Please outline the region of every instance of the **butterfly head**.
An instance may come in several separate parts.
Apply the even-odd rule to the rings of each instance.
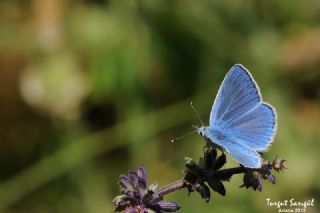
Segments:
[[[199,135],[204,137],[206,134],[205,135],[206,129],[206,127],[204,126],[200,127],[193,127],[197,129],[196,130]]]

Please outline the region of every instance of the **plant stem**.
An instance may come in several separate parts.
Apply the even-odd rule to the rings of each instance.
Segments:
[[[231,175],[243,173],[245,172],[245,168],[243,167],[234,167],[236,168],[232,168],[220,170],[215,173],[218,175],[226,175],[230,174]]]
[[[168,194],[176,191],[187,187],[187,183],[182,179],[171,183],[159,189],[154,193],[156,193],[163,197],[164,196]],[[244,167],[238,167],[234,168],[227,169],[221,170],[216,172],[217,176],[230,176],[230,177],[235,174],[239,174],[244,172],[245,171]]]
[[[167,185],[161,188],[154,193],[156,193],[163,197],[163,196],[173,192],[181,189],[187,187],[187,186],[184,180],[182,179],[180,180],[178,180]]]

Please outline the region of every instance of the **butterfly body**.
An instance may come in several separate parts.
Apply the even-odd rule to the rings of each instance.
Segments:
[[[222,131],[217,128],[208,126],[204,127],[200,127],[198,130],[199,134],[203,136],[209,136],[208,140],[209,139],[210,139],[214,141],[218,141],[226,140],[227,138],[226,131]],[[219,145],[221,144],[216,144]],[[218,143],[220,142],[216,142]]]
[[[211,110],[209,126],[198,128],[198,133],[206,138],[211,142],[224,150],[235,160],[245,167],[250,168],[261,168],[262,159],[259,153],[267,151],[273,140],[276,131],[277,123],[277,118],[275,109],[267,103],[263,102],[259,88],[248,70],[241,65],[236,64],[230,69],[221,85]]]

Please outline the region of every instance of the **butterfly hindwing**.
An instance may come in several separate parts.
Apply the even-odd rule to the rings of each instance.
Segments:
[[[222,129],[217,129],[213,127],[209,126],[210,127],[205,127],[201,130],[208,139],[219,147],[221,147],[235,160],[244,166],[250,168],[257,168],[261,166],[261,158],[258,152],[255,150],[251,148],[244,143],[239,143],[239,139],[235,137],[230,134],[226,134],[226,131]]]
[[[232,121],[228,123],[229,128],[228,134],[230,134],[243,144],[257,151],[262,152],[266,151],[270,145],[272,141],[274,134],[275,134],[276,116],[274,108],[267,104],[263,103],[259,104],[251,110],[241,116],[237,117]]]
[[[224,143],[224,148],[229,155],[236,161],[242,165],[248,168],[260,168],[261,166],[262,160],[259,154],[255,151],[244,145],[234,141],[222,141],[223,145]]]

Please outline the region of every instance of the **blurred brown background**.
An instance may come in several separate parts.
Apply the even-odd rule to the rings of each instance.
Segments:
[[[242,183],[242,176],[234,177],[227,187],[227,197],[222,197],[214,193],[210,204],[205,204],[197,193],[188,197],[185,190],[168,196],[168,200],[174,200],[182,205],[180,212],[236,211],[241,212],[275,212],[277,209],[266,206],[266,198],[273,200],[295,199],[303,201],[315,197],[316,207],[306,209],[310,212],[319,212],[320,190],[319,172],[320,126],[320,2],[309,0],[256,1],[252,0],[205,1],[87,0],[42,0],[10,1],[0,0],[0,212],[109,212],[113,210],[112,199],[118,192],[118,176],[143,164],[148,171],[150,183],[154,181],[164,185],[182,177],[181,172],[184,166],[184,156],[198,158],[202,153],[203,139],[195,135],[174,144],[169,143],[171,139],[191,130],[191,125],[198,123],[189,105],[189,101],[193,101],[202,118],[206,123],[217,90],[226,72],[234,63],[241,63],[250,70],[261,88],[264,99],[276,107],[279,118],[278,133],[271,149],[265,157],[271,160],[277,155],[288,160],[288,170],[278,175],[278,185],[265,182],[263,193],[238,188]],[[228,166],[236,164],[230,159]]]

